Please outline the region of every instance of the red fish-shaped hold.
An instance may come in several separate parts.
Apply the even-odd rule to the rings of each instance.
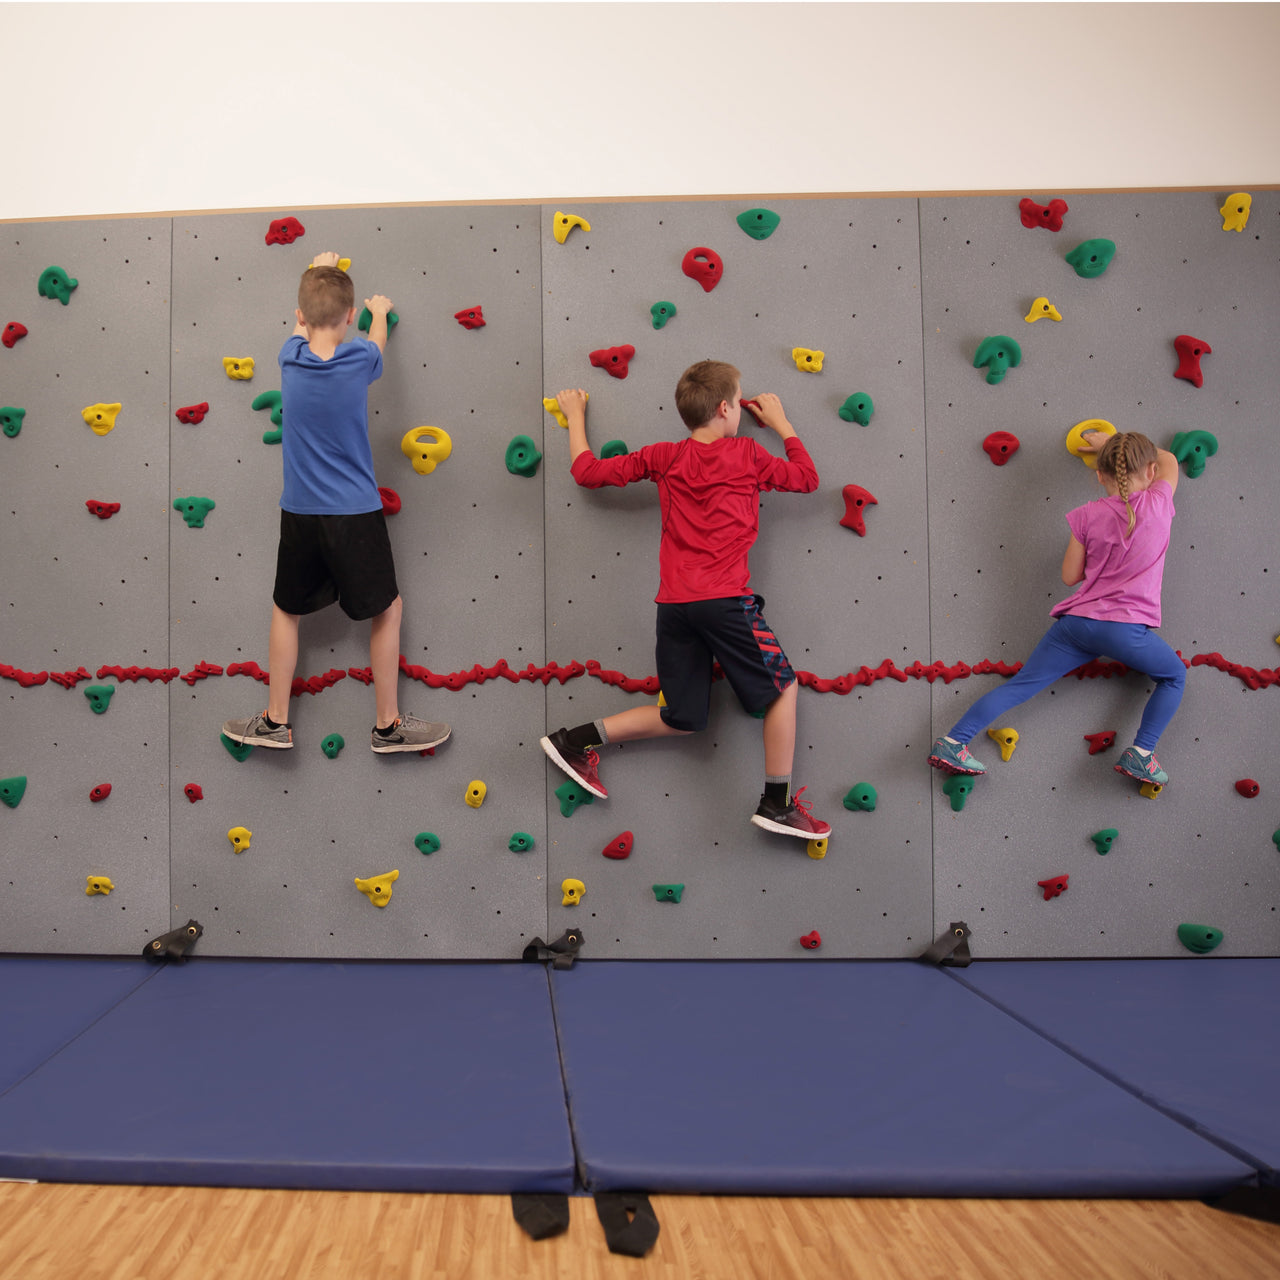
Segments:
[[[1089,744],[1089,754],[1093,755],[1108,749],[1114,745],[1116,740],[1116,731],[1105,731],[1096,733],[1083,735],[1085,739]]]
[[[106,799],[111,794],[112,786],[110,783],[101,783],[94,786],[91,791],[89,797],[92,802],[96,803]]]
[[[1179,364],[1174,374],[1175,378],[1187,380],[1199,389],[1203,384],[1203,376],[1200,366],[1200,356],[1212,353],[1212,348],[1205,342],[1189,335],[1183,334],[1175,338],[1174,345],[1179,358]]]
[[[28,332],[27,328],[19,322],[9,322],[4,327],[0,340],[5,348],[12,349],[20,338],[27,336]]]
[[[103,520],[108,519],[120,510],[120,502],[106,502],[90,499],[85,504],[90,513]]]
[[[483,316],[481,305],[465,308],[454,314],[455,320],[467,330],[473,330],[485,326],[486,322]]]
[[[1037,882],[1038,886],[1043,890],[1043,896],[1046,901],[1061,895],[1068,889],[1069,875],[1064,874]]]
[[[866,533],[864,515],[864,509],[871,505],[877,505],[877,501],[869,491],[855,484],[845,485],[842,492],[846,508],[844,517],[839,521],[840,525],[850,529],[860,537],[864,537]]]

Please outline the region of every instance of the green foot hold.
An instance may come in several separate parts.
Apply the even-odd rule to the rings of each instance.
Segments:
[[[236,743],[224,734],[220,734],[220,740],[230,755],[239,762],[245,761],[252,753],[254,749],[252,745],[245,743]]]
[[[1116,246],[1113,241],[1103,238],[1097,238],[1083,242],[1065,256],[1066,262],[1071,265],[1079,277],[1088,279],[1098,277],[1106,271],[1116,251]]]
[[[874,411],[874,405],[871,397],[865,393],[854,393],[847,398],[838,411],[838,415],[842,420],[864,426],[868,426]]]
[[[0,427],[6,437],[13,438],[20,433],[26,412],[24,408],[6,406],[0,409]]]
[[[661,330],[669,320],[677,314],[677,310],[675,304],[669,301],[659,301],[651,306],[650,310],[652,325],[655,330]]]
[[[429,855],[438,851],[441,847],[441,841],[435,833],[429,831],[425,831],[418,834],[415,838],[414,843],[419,852],[424,855]]]
[[[251,408],[256,411],[269,409],[271,421],[276,429],[264,432],[262,439],[265,444],[273,444],[280,443],[282,439],[282,393],[278,390],[268,390],[255,397],[251,404]]]
[[[345,745],[345,739],[340,733],[331,733],[322,740],[321,747],[324,754],[330,759],[336,759]]]
[[[63,268],[56,266],[49,266],[41,274],[38,281],[38,291],[40,296],[61,302],[64,307],[69,304],[71,292],[78,287],[78,281],[70,277]]]
[[[511,852],[524,853],[533,850],[535,843],[533,836],[527,833],[517,831],[511,836],[508,847]]]
[[[853,786],[843,799],[843,806],[850,811],[863,811],[870,812],[875,810],[878,798],[876,788],[868,783],[858,783]]]
[[[528,435],[516,435],[510,442],[505,453],[505,465],[509,473],[527,478],[531,478],[535,476],[542,457],[533,440]]]
[[[93,712],[100,715],[106,712],[115,691],[115,686],[95,685],[90,685],[83,690],[84,696],[88,699]]]
[[[1280,829],[1277,829],[1277,831],[1273,833],[1272,840],[1276,847],[1278,852],[1280,852]]]
[[[12,809],[17,807],[25,792],[27,784],[27,776],[14,776],[0,779],[0,802]]]
[[[367,307],[362,309],[357,322],[359,331],[368,333],[372,320],[372,313]],[[389,337],[398,323],[399,319],[398,314],[393,310],[387,313],[387,332]]]
[[[1183,923],[1178,926],[1177,931],[1178,938],[1187,949],[1198,954],[1204,954],[1213,950],[1222,942],[1224,935],[1221,929],[1190,923]]]
[[[630,452],[624,440],[615,439],[606,442],[600,449],[599,458],[606,459],[618,456],[624,456]]]
[[[979,345],[973,361],[973,368],[987,367],[986,380],[989,385],[996,385],[1002,381],[1009,368],[1018,367],[1022,358],[1019,343],[1005,335],[996,335],[985,338]]]
[[[681,901],[682,894],[685,886],[682,882],[677,884],[656,884],[652,886],[656,901],[662,902],[668,901],[677,903]]]
[[[206,497],[191,496],[176,498],[172,504],[174,509],[182,514],[185,522],[189,528],[203,528],[206,515],[215,508],[215,501]]]
[[[1093,842],[1099,855],[1108,854],[1118,836],[1118,829],[1108,828],[1099,831],[1089,837]]]
[[[951,809],[955,812],[963,811],[967,798],[974,788],[975,784],[975,777],[966,775],[949,775],[943,785],[942,791],[950,797]]]
[[[776,212],[763,208],[754,208],[745,211],[737,216],[736,221],[740,228],[754,239],[763,241],[769,238],[780,224],[781,218]]]
[[[579,805],[592,803],[594,799],[593,795],[583,787],[572,780],[567,780],[554,790],[559,802],[560,810],[563,816],[568,819]]]
[[[1203,474],[1208,458],[1217,453],[1218,442],[1215,436],[1207,430],[1197,429],[1175,434],[1170,446],[1170,451],[1183,467],[1188,478],[1196,478]]]

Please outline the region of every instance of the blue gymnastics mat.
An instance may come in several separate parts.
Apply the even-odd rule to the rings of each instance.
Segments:
[[[1008,961],[980,963],[950,973],[958,982],[987,998],[1148,1101],[1257,1166],[1267,1181],[1275,1181],[1280,1157],[1280,958],[1190,958],[1101,961]]]
[[[546,974],[539,965],[221,961],[198,958],[151,973],[142,959],[131,966],[145,981],[101,1016],[91,1007],[82,1032],[0,1096],[0,1176],[60,1181],[469,1192],[568,1192],[574,1188],[574,1163]],[[30,1009],[32,1046],[48,1046],[64,1036],[68,1015],[49,1000]],[[79,961],[87,992],[110,984],[103,960]],[[32,983],[26,964],[0,960],[0,984]]]
[[[914,962],[584,962],[551,978],[580,1174],[589,1190],[771,1194],[840,1194],[890,1196],[1085,1196],[1202,1197],[1220,1195],[1253,1179],[1255,1169],[1136,1098],[941,972]]]

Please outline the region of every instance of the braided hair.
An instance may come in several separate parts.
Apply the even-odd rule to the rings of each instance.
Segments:
[[[1114,479],[1128,514],[1126,536],[1132,534],[1137,520],[1130,502],[1131,492],[1131,474],[1135,471],[1140,472],[1157,459],[1157,449],[1151,440],[1143,434],[1135,432],[1118,432],[1110,437],[1098,455],[1098,470]]]

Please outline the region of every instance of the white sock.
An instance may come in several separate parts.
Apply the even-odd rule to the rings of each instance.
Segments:
[[[1145,758],[1151,755],[1151,750],[1143,749],[1134,745],[1133,750]]]

